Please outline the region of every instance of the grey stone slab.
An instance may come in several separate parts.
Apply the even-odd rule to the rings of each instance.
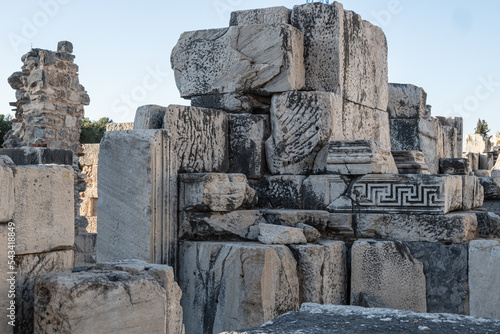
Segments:
[[[492,146],[490,141],[488,137],[483,136],[480,134],[469,134],[466,138],[465,148],[465,152],[474,153],[480,153],[478,154],[490,152],[492,151]]]
[[[396,151],[392,150],[391,153],[393,157],[397,167],[400,174],[429,174],[429,168],[425,162],[425,158],[422,152],[418,151]]]
[[[480,183],[484,189],[484,199],[487,200],[496,200],[500,199],[500,178],[486,177],[480,177],[479,180]]]
[[[440,174],[459,175],[469,175],[469,163],[468,159],[460,158],[446,158],[444,159],[440,159],[439,162]]]
[[[301,223],[309,225],[320,231],[324,231],[330,219],[330,215],[327,211],[313,210],[261,210],[263,217],[267,223],[272,224],[288,226],[294,227]]]
[[[200,107],[214,109],[220,109],[232,113],[243,113],[268,114],[270,111],[271,97],[251,94],[233,93],[228,93],[224,94],[218,94],[194,96],[191,97],[191,106],[196,107]]]
[[[437,116],[436,118],[440,121],[441,125],[446,126],[448,126],[456,129],[457,137],[455,158],[459,158],[462,157],[464,147],[463,144],[464,137],[463,134],[463,118],[461,117],[441,117]]]
[[[493,153],[483,153],[485,154],[481,154],[479,158],[479,169],[482,170],[491,170],[495,166],[494,155]]]
[[[162,106],[154,105],[145,105],[139,107],[136,112],[133,124],[134,124],[133,129],[160,129],[164,128],[164,123],[165,115],[167,108]]]
[[[483,238],[496,238],[500,239],[500,218],[497,213],[491,212],[475,211],[474,213],[476,214],[478,223],[477,234],[478,232],[478,237]]]
[[[350,177],[338,175],[311,175],[304,180],[303,185],[304,208],[307,210],[328,210],[330,204],[332,203],[346,192],[348,187],[351,182],[352,178]]]
[[[470,167],[472,171],[479,170],[479,165],[480,153],[474,153],[468,152],[463,156],[469,159]]]
[[[427,101],[427,95],[423,88],[410,84],[405,84],[389,83],[389,94],[388,111],[391,119],[407,119],[430,118],[430,111],[428,114],[426,99]]]
[[[73,152],[70,150],[40,147],[21,147],[19,148],[0,148],[0,155],[4,155],[9,156],[16,165],[27,165],[46,164],[73,165]]]
[[[276,7],[262,8],[250,10],[235,11],[231,13],[230,21],[229,26],[239,26],[261,24],[269,24],[273,25],[280,24],[290,24],[290,10],[287,8],[282,6]]]
[[[390,119],[390,129],[391,149],[394,151],[420,151],[420,143],[418,133],[418,120],[412,119]]]
[[[0,223],[7,223],[12,221],[13,219],[15,205],[14,194],[14,175],[12,169],[8,167],[0,165],[0,187],[1,191],[0,202]]]
[[[249,180],[249,183],[252,188],[256,190],[258,199],[256,207],[258,208],[277,209],[302,209],[304,200],[303,193],[303,183],[306,176],[296,175],[281,175],[279,176],[267,176],[259,180]]]
[[[300,228],[272,224],[260,223],[258,227],[259,229],[259,234],[258,238],[259,242],[269,245],[284,245],[301,244],[305,244],[308,242],[304,234],[304,230]]]
[[[462,208],[465,212],[473,209],[482,207],[484,199],[484,189],[481,185],[478,177],[470,175],[470,176],[464,175],[466,176],[462,176],[463,182],[462,180],[463,186],[463,203]]]

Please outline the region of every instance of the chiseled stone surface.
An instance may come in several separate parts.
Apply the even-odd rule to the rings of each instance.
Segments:
[[[321,92],[307,92],[293,91],[273,96],[271,107],[271,136],[266,142],[266,150],[268,167],[273,174],[307,174],[312,171],[317,154],[328,142],[333,132],[335,116],[340,114],[341,108],[341,97],[333,93]]]
[[[15,201],[14,220],[16,231],[16,254],[31,254],[71,248],[74,242],[74,172],[72,168],[52,165],[31,165],[29,166],[18,166],[14,168]]]
[[[427,95],[423,88],[410,84],[405,84],[389,83],[389,99],[387,111],[388,111],[391,119],[409,119],[428,118],[430,117],[430,113],[427,108]]]
[[[225,212],[236,210],[242,208],[250,208],[255,204],[256,200],[255,191],[248,184],[246,176],[243,174],[202,173],[196,174],[181,174],[179,177],[179,209],[182,210]]]
[[[423,263],[426,280],[427,300],[427,312],[432,313],[449,313],[469,315],[468,267],[468,244],[466,243],[449,245],[436,242],[418,242],[416,243],[405,243],[415,258]]]
[[[299,244],[306,244],[307,242],[303,229],[286,226],[270,224],[261,223],[258,225],[259,229],[259,234],[258,238],[259,242],[269,245],[278,244],[282,245]]]
[[[107,263],[99,265],[94,269],[86,272],[56,274],[52,273],[42,275],[36,279],[35,288],[35,332],[66,333],[136,333],[140,332],[149,333],[184,334],[182,311],[180,301],[182,293],[174,278],[173,268],[165,265],[154,265],[143,262],[131,261],[127,263]]]
[[[301,209],[303,206],[304,197],[303,196],[303,182],[306,177],[301,175],[282,175],[278,176],[267,176],[259,180],[249,180],[249,183],[252,188],[256,190],[258,199],[256,207],[260,208],[277,209]]]
[[[320,231],[323,231],[326,227],[330,219],[330,215],[327,211],[315,210],[272,210],[266,209],[264,210],[260,209],[267,223],[271,224],[288,226],[295,227],[301,223],[309,225],[315,228]]]
[[[164,127],[169,131],[173,142],[173,152],[177,152],[178,171],[182,173],[226,172],[228,168],[228,142],[227,133],[228,129],[227,116],[225,112],[218,110],[175,105],[169,105],[165,113]]]
[[[231,13],[230,22],[229,26],[239,26],[261,24],[269,24],[273,25],[282,24],[290,24],[290,10],[287,8],[282,6],[276,7],[262,8],[250,10],[235,11]]]
[[[218,94],[194,96],[191,97],[191,106],[196,107],[200,107],[214,109],[221,109],[227,112],[236,113],[244,113],[267,114],[270,112],[271,96],[262,96],[250,94],[238,93],[227,93],[225,94]]]
[[[498,294],[498,288],[500,285],[500,239],[494,239],[492,240],[475,240],[470,242],[469,247],[469,277],[470,299],[470,315],[478,317],[500,319],[500,294]]]
[[[465,211],[469,211],[469,210],[482,207],[484,200],[484,189],[481,185],[478,177],[474,176],[470,176],[462,176],[463,180],[463,202],[462,209]]]
[[[303,185],[304,208],[308,210],[328,210],[329,205],[341,196],[346,192],[351,181],[349,177],[338,175],[312,175],[304,180]]]
[[[400,174],[429,174],[429,168],[425,162],[425,158],[422,152],[418,151],[395,151],[391,151],[391,152],[397,167]]]
[[[500,331],[500,321],[452,314],[425,314],[399,310],[379,308],[368,309],[363,307],[353,306],[323,305],[306,303],[301,306],[300,312],[290,312],[258,328],[244,329],[239,331],[225,332],[220,334],[278,334],[287,333],[320,334],[342,333],[349,334],[370,334],[374,333],[381,334],[385,333],[404,334],[439,333],[443,334],[466,333],[496,333]]]
[[[181,301],[186,329],[186,333],[200,333],[209,334],[246,327],[258,326],[267,321],[271,320],[284,313],[299,310],[299,285],[297,273],[297,265],[292,253],[286,246],[268,246],[255,243],[186,242],[181,242],[180,247],[180,270],[178,274],[178,281],[183,293]]]
[[[172,51],[171,62],[174,71],[176,83],[182,97],[211,94],[242,92],[247,93],[268,94],[303,89],[305,81],[303,54],[303,33],[289,25],[262,25],[234,26],[227,28],[186,32],[181,35],[177,44]]]
[[[413,257],[408,248],[400,242],[365,240],[358,240],[352,245],[351,266],[351,305],[358,305],[361,292],[372,296],[378,301],[394,309],[410,310],[416,312],[426,312],[426,283],[422,263]]]
[[[133,129],[162,129],[164,126],[164,121],[165,115],[167,108],[162,106],[154,105],[145,105],[139,107],[136,111],[134,122]]]
[[[1,191],[0,202],[0,223],[7,223],[12,221],[14,213],[15,202],[14,199],[14,177],[13,173],[12,168],[0,165],[0,187]]]
[[[347,249],[343,241],[320,241],[319,245],[308,244],[304,245],[292,245],[290,247],[297,261],[297,265],[300,291],[299,289],[300,304],[307,302],[323,304],[338,304],[342,305],[346,303],[347,289],[347,268],[346,257]]]

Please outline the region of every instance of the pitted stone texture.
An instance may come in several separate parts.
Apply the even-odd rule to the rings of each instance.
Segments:
[[[427,95],[423,88],[410,84],[405,84],[389,83],[389,101],[387,110],[389,113],[391,119],[407,119],[430,118],[430,112],[428,112],[426,100],[427,100]]]
[[[221,109],[228,112],[235,113],[245,113],[268,114],[270,110],[271,97],[254,95],[252,94],[229,93],[225,94],[203,95],[191,97],[191,106],[196,107],[200,107],[214,109]]]
[[[500,319],[500,294],[497,293],[500,285],[500,242],[497,238],[493,240],[475,240],[470,242],[469,247],[469,276],[470,298],[470,314],[474,316],[487,318]]]
[[[266,95],[293,90],[299,90],[304,88],[305,78],[303,56],[303,33],[289,25],[284,24],[271,26],[266,24],[261,25],[235,26],[227,28],[186,32],[181,35],[177,44],[172,51],[171,62],[174,72],[177,86],[182,97],[187,97],[199,95],[230,93],[255,93],[261,95]]]
[[[290,247],[297,261],[297,265],[299,281],[299,299],[300,303],[309,302],[323,304],[345,304],[347,293],[347,277],[346,256],[347,250],[343,241],[323,241],[318,245],[294,245]]]
[[[173,268],[162,265],[154,265],[132,261],[130,266],[126,263],[106,264],[97,266],[94,270],[69,274],[58,274],[52,273],[43,275],[37,278],[35,285],[35,332],[66,333],[136,333],[140,332],[172,334],[184,334],[184,327],[182,323],[182,310],[180,303],[182,293],[174,278]]]
[[[395,309],[410,310],[416,312],[426,312],[426,283],[422,263],[414,258],[408,248],[400,242],[379,242],[371,240],[359,240],[353,244],[351,252],[351,305],[358,305],[360,293],[366,293],[373,296],[378,301]]]
[[[477,236],[478,222],[475,213],[451,213],[444,215],[412,214],[360,214],[356,215],[356,236],[364,238],[373,238],[394,239],[407,242],[437,242],[460,243],[468,241]]]
[[[458,157],[456,156],[457,148],[457,131],[455,128],[447,126],[441,126],[441,137],[440,141],[442,148],[442,152],[440,156],[444,158],[462,158],[462,153]]]
[[[492,150],[490,139],[480,134],[470,134],[466,136],[465,152],[474,153],[484,153],[491,152]]]
[[[440,159],[439,164],[440,174],[459,175],[469,175],[469,163],[468,159],[460,158],[454,159],[456,158],[447,158],[445,159]]]
[[[425,162],[425,158],[422,152],[418,151],[393,151],[391,152],[399,172],[399,174],[429,174],[429,168]]]
[[[417,242],[419,243],[405,243],[415,258],[423,263],[426,280],[427,300],[427,312],[432,313],[449,313],[469,315],[468,267],[468,247],[467,243],[448,245],[440,243]]]
[[[251,228],[265,221],[259,211],[255,210],[242,210],[240,211],[234,211],[226,213],[211,213],[185,212],[180,214],[180,223],[179,238],[190,240],[219,240],[234,241],[247,239],[250,240],[257,240],[257,236]]]
[[[14,194],[14,175],[12,169],[6,166],[0,165],[0,187],[1,191],[0,202],[0,223],[7,223],[12,221],[13,219],[15,205]]]
[[[302,208],[304,199],[303,194],[303,182],[306,177],[299,175],[284,175],[280,176],[267,176],[259,180],[249,180],[250,186],[256,190],[258,199],[256,207],[260,208],[277,209],[293,209],[297,210]]]
[[[331,5],[326,5],[318,3],[313,3],[294,6],[291,15],[291,24],[304,33],[304,59],[306,75],[306,90],[334,92],[340,94],[342,93],[344,84],[344,12],[342,4],[335,2]]]
[[[418,119],[390,119],[390,131],[391,147],[392,151],[421,151],[419,138],[418,123]]]
[[[473,209],[482,207],[484,200],[484,189],[481,185],[478,177],[474,176],[462,176],[463,180],[463,201],[462,208],[465,212]]]
[[[178,168],[179,172],[186,173],[219,172],[226,172],[228,168],[228,141],[227,134],[228,128],[227,119],[227,115],[224,111],[209,109],[174,105],[170,105],[165,114],[164,126],[169,132],[174,143],[173,152],[177,153]]]
[[[139,107],[136,112],[135,116],[133,129],[160,129],[164,128],[164,121],[165,115],[167,108],[161,106],[155,105],[145,105]]]
[[[6,260],[0,262],[0,294],[3,298],[0,298],[0,307],[2,311],[4,319],[0,323],[0,333],[11,334],[13,333],[14,326],[9,325],[8,322],[15,321],[15,305],[11,304],[16,302],[15,298],[15,277],[11,277],[8,273],[15,270],[15,266],[10,267],[9,262],[9,245],[15,245],[15,238],[12,237],[15,233],[15,229],[12,229],[12,223],[10,232],[8,224],[0,224],[0,257]],[[9,232],[11,233],[9,237]]]
[[[265,224],[261,223],[259,226],[259,234],[258,239],[261,243],[270,245],[277,244],[283,245],[298,244],[306,244],[307,240],[304,234],[304,231],[300,228],[295,228],[287,226],[283,226],[271,224]]]
[[[111,123],[106,125],[106,131],[116,131],[133,130],[134,128],[134,123],[132,122],[123,122],[121,123]]]
[[[41,147],[19,147],[17,148],[0,148],[0,155],[5,155],[11,158],[15,165],[29,165],[48,164],[69,165],[73,165],[73,153],[71,150]]]
[[[19,166],[13,169],[14,173],[15,197],[14,221],[16,229],[16,254],[20,255],[46,252],[54,250],[67,249],[72,247],[74,243],[74,173],[72,168],[52,165],[33,165],[31,166]]]
[[[438,119],[442,126],[447,126],[456,129],[457,140],[456,145],[456,152],[454,156],[455,158],[459,158],[462,157],[463,151],[463,118],[461,117],[443,117],[437,116],[436,118]]]
[[[330,215],[327,211],[311,210],[261,210],[264,218],[268,224],[280,225],[293,227],[297,227],[298,224],[306,224],[311,226],[320,231],[324,231],[330,219]]]
[[[242,174],[201,173],[199,174],[181,174],[179,178],[180,182],[179,187],[179,210],[185,210],[223,212],[233,211],[242,208],[250,208],[255,204],[256,200],[255,192],[248,184],[246,176]]]
[[[313,243],[317,241],[321,236],[321,233],[315,228],[309,225],[302,223],[300,223],[296,225],[297,228],[301,228],[302,229],[308,243]]]
[[[486,177],[480,177],[479,180],[480,184],[483,186],[484,190],[484,199],[487,200],[496,200],[500,199],[500,178]]]
[[[478,233],[478,237],[483,238],[496,238],[500,239],[500,217],[497,213],[491,212],[484,212],[476,211],[475,213],[477,217],[478,223],[478,227],[477,229]]]
[[[279,7],[274,7],[264,8],[249,10],[235,11],[231,13],[230,22],[229,26],[240,26],[262,24],[268,24],[272,25],[283,24],[290,24],[290,10],[285,7],[281,6]]]
[[[312,171],[317,154],[327,144],[333,132],[335,115],[339,115],[341,108],[341,99],[339,95],[323,92],[305,92],[293,91],[273,96],[271,107],[271,136],[266,142],[266,151],[268,167],[273,174],[307,174]]]
[[[242,327],[258,326],[286,312],[297,310],[299,306],[299,284],[297,274],[297,265],[292,253],[286,246],[267,246],[255,243],[183,242],[180,246],[179,284],[183,292],[182,304],[186,329],[186,333],[199,333],[210,334]]]
[[[351,181],[351,179],[347,177],[338,175],[312,175],[304,180],[303,185],[304,208],[308,210],[328,210],[331,203],[332,203],[345,193]]]
[[[269,115],[233,114],[228,114],[229,136],[229,171],[235,173],[242,173],[251,178],[261,178],[264,174],[266,170],[266,164],[265,141],[270,135]]]
[[[36,278],[40,275],[53,272],[64,272],[68,273],[72,271],[73,267],[73,250],[55,251],[54,252],[17,256],[15,257],[17,273],[16,284],[16,332],[21,333],[36,333],[34,330],[34,321],[35,295],[34,286]]]

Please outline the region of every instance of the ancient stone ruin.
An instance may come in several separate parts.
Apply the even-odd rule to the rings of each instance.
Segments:
[[[498,288],[500,217],[483,207],[484,199],[500,200],[500,166],[494,152],[463,153],[463,119],[431,116],[424,89],[414,85],[388,83],[387,42],[383,31],[336,2],[299,4],[291,10],[281,7],[232,12],[229,28],[184,32],[172,52],[171,61],[179,93],[191,101],[191,106],[144,105],[137,110],[134,123],[110,127],[99,145],[84,146],[80,165],[87,178],[87,188],[78,188],[83,201],[79,212],[89,223],[78,223],[75,236],[73,208],[75,188],[71,158],[49,150],[51,159],[43,159],[46,150],[23,134],[16,137],[31,147],[0,151],[0,181],[4,194],[0,199],[0,235],[5,245],[11,241],[10,228],[15,225],[17,275],[15,304],[18,333],[227,333],[238,331],[249,333],[328,333],[331,326],[351,326],[352,333],[379,328],[396,333],[436,332],[476,326],[478,331],[499,332],[500,306]],[[29,163],[16,157],[34,149],[41,158]],[[7,296],[9,281],[1,279],[0,292]],[[487,173],[471,162],[475,158],[488,168]],[[12,326],[1,324],[3,332],[12,333]],[[28,120],[24,129],[35,128]]]

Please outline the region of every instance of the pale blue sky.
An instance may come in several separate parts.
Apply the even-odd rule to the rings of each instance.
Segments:
[[[133,121],[136,107],[145,104],[190,104],[179,97],[170,66],[170,53],[182,31],[228,26],[230,11],[282,5],[291,8],[306,1],[233,0],[185,1],[181,2],[153,0],[132,1],[128,0],[20,0],[12,1],[2,0],[0,27],[2,57],[0,65],[0,113],[10,113],[8,102],[15,101],[14,92],[7,83],[7,78],[22,65],[20,57],[29,50],[30,46],[54,50],[59,40],[68,40],[74,43],[75,62],[80,66],[80,80],[91,97],[91,104],[86,109],[86,116],[94,120],[107,115],[116,122]],[[464,133],[471,133],[479,117],[486,119],[494,131],[500,130],[500,68],[498,64],[500,52],[500,19],[500,2],[489,0],[468,1],[462,0],[422,1],[410,0],[344,0],[344,9],[357,11],[365,19],[382,27],[387,37],[389,48],[389,82],[410,83],[423,87],[428,92],[428,103],[433,106],[433,115],[461,116],[465,119]]]

